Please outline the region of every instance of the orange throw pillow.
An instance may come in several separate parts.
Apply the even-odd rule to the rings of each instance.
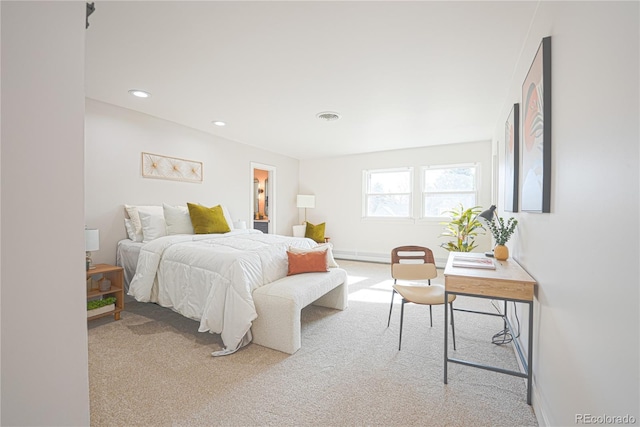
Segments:
[[[322,251],[318,251],[302,253],[294,253],[287,251],[288,261],[288,276],[302,273],[313,272],[327,272],[327,250]]]

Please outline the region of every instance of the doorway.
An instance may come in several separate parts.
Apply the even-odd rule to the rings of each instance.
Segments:
[[[275,199],[275,190],[276,168],[273,166],[251,162],[251,186],[252,228],[262,231],[264,233],[275,233],[276,228],[275,225],[276,212]]]

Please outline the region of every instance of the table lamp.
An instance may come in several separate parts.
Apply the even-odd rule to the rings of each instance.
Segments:
[[[298,208],[304,208],[305,210],[305,216],[304,222],[306,225],[307,221],[307,208],[315,208],[315,196],[313,195],[297,195],[297,204],[296,204]]]
[[[488,221],[492,221],[494,217],[496,209],[496,205],[491,205],[489,209],[486,210],[479,214],[479,217],[483,218]]]
[[[91,251],[95,251],[99,250],[99,229],[85,229],[85,239],[86,261],[86,269],[88,270],[97,268],[92,263],[91,255]]]

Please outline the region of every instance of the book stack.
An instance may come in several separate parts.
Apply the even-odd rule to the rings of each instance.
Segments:
[[[455,267],[476,268],[487,269],[496,269],[494,261],[490,258],[477,257],[469,256],[457,255],[453,257],[452,266]]]

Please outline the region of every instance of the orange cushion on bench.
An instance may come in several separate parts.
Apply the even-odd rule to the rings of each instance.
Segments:
[[[326,258],[327,254],[327,250],[322,251],[317,251],[302,253],[295,253],[287,251],[288,261],[288,276],[302,273],[313,272],[324,272],[328,271]]]

